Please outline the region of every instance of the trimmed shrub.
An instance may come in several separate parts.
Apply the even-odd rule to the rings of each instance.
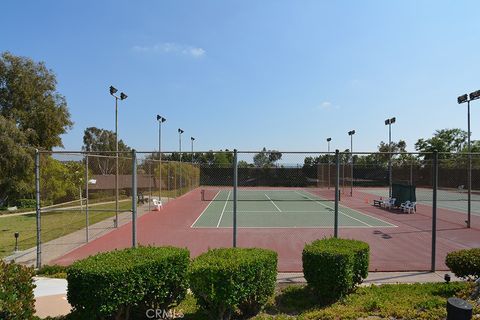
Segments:
[[[224,248],[210,250],[196,258],[191,264],[189,274],[190,287],[201,309],[213,319],[230,319],[235,313],[245,317],[249,317],[259,312],[274,292],[277,273],[277,253],[270,250],[255,248]]]
[[[83,314],[92,319],[113,316],[117,318],[128,319],[130,314],[143,312],[147,309],[168,309],[175,305],[185,297],[188,286],[187,279],[187,274],[189,262],[189,250],[171,247],[140,247],[113,251],[96,255],[74,263],[67,270],[68,291],[67,296],[69,302],[75,311]]]
[[[319,299],[325,303],[334,301],[350,292],[367,277],[368,273],[369,257],[369,245],[362,241],[332,238],[326,238],[321,240],[317,240],[305,246],[302,254],[303,268],[304,275],[309,286],[320,296]]]
[[[471,249],[465,249],[451,252],[447,254],[446,260],[446,264],[451,271],[458,277],[465,278],[476,279],[480,278],[480,248],[475,248]]]
[[[18,199],[16,202],[16,206],[18,206],[18,208],[35,208],[36,206],[36,200],[34,199]]]
[[[59,265],[45,265],[36,271],[36,275],[38,276],[42,276],[56,278],[66,278],[67,267]]]
[[[35,312],[34,303],[34,296],[33,291],[35,287],[33,280],[34,272],[33,268],[23,266],[13,263],[7,263],[0,259],[0,319],[11,320],[19,320],[32,319]]]

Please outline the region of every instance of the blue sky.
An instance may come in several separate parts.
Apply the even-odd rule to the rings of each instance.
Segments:
[[[66,150],[81,149],[84,128],[92,126],[114,130],[114,102],[107,89],[112,84],[130,96],[119,107],[119,136],[129,145],[139,150],[155,150],[157,145],[157,112],[165,117],[163,147],[169,150],[178,150],[177,128],[185,129],[184,144],[189,145],[190,136],[197,137],[195,149],[226,149],[256,150],[265,146],[270,149],[313,151],[326,151],[326,137],[332,137],[332,148],[349,148],[348,130],[356,129],[354,150],[373,151],[380,141],[388,139],[388,132],[383,120],[394,115],[398,119],[393,128],[393,139],[406,139],[409,151],[418,137],[429,137],[436,128],[466,127],[466,106],[456,104],[456,96],[480,88],[479,40],[480,26],[478,19],[480,3],[476,1],[175,1],[36,1],[5,0],[1,5],[3,14],[0,23],[0,50],[44,61],[57,75],[59,92],[66,96],[75,126],[63,138]],[[480,105],[472,103],[472,138],[479,139]]]

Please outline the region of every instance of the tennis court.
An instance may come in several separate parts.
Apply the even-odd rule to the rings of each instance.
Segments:
[[[439,208],[446,209],[463,213],[468,213],[468,207],[467,190],[445,190],[439,189],[437,192],[437,207]],[[424,188],[416,188],[416,193],[417,203],[425,205],[432,206],[433,200],[432,189]],[[359,188],[355,190],[387,198],[389,192],[388,188]],[[472,215],[480,216],[480,195],[472,192],[471,197],[471,211]]]
[[[237,226],[241,228],[332,228],[334,224],[334,202],[303,189],[295,189],[293,190],[239,190],[237,194],[238,201],[237,210]],[[193,228],[231,228],[233,224],[233,190],[217,190],[207,206],[191,226]],[[344,206],[339,205],[339,225],[344,228],[396,227],[393,224]]]

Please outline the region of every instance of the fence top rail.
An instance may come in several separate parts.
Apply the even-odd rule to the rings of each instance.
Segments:
[[[134,151],[138,154],[158,154],[159,150],[153,151],[139,151],[135,150],[127,151],[95,151],[73,150],[56,150],[52,151],[42,150],[36,150],[41,154],[67,154],[76,155],[80,154],[87,155],[97,155],[99,156],[103,154],[130,154]],[[259,150],[255,151],[249,150],[240,150],[236,153],[249,154],[255,154],[265,152],[277,152],[287,154],[330,154],[334,155],[336,151],[291,151],[271,150],[265,151]],[[340,154],[376,154],[409,155],[427,155],[434,154],[434,152],[391,152],[369,151],[355,151],[351,152],[339,151]],[[218,153],[233,154],[235,150],[230,150],[226,151],[222,150],[212,150],[204,151],[200,150],[192,152],[192,151],[167,151],[161,151],[162,154],[173,154],[180,153],[184,154],[209,153]],[[480,155],[480,152],[438,152],[438,154],[463,155]]]

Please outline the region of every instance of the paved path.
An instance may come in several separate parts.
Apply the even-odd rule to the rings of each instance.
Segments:
[[[85,244],[86,242],[86,229],[82,228],[69,234],[42,244],[42,265],[50,264],[50,262]],[[89,227],[89,241],[94,240],[114,230],[113,217],[111,217],[94,224]],[[14,261],[20,264],[35,266],[36,264],[36,246],[19,252],[5,258],[3,259],[6,261]],[[122,212],[118,214],[119,220],[118,227],[120,227],[131,222],[131,212]],[[137,207],[137,216],[139,217],[148,212],[148,203]]]
[[[36,288],[34,291],[36,301],[35,305],[36,309],[36,315],[40,317],[67,315],[71,308],[66,299],[67,285],[67,281],[63,279],[52,279],[39,277],[35,279]],[[444,272],[438,272],[434,273],[430,272],[370,272],[363,285],[379,284],[408,283],[444,282]],[[277,284],[304,284],[305,280],[302,273],[278,273],[277,280]],[[461,280],[452,275],[452,281],[459,281]]]

